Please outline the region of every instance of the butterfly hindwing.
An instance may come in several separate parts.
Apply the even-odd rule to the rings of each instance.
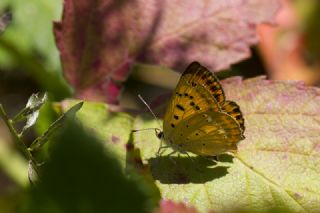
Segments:
[[[234,118],[225,113],[221,112],[203,112],[189,117],[185,122],[181,122],[177,127],[176,125],[176,130],[171,136],[171,140],[172,146],[179,150],[183,150],[195,153],[201,155],[208,155],[212,156],[230,150],[235,150],[237,142],[239,142],[242,138],[242,132],[238,124]]]
[[[244,120],[242,113],[240,110],[240,108],[235,102],[231,101],[226,101],[222,107],[221,106],[222,111],[226,112],[228,114],[234,118],[239,124],[241,128],[241,129],[243,133],[245,129]]]

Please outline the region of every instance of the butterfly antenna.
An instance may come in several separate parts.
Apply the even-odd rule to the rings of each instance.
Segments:
[[[132,132],[136,132],[148,130],[158,130],[158,128],[146,128],[144,129],[132,130]],[[159,129],[159,131],[160,131],[160,130]]]
[[[151,113],[157,121],[159,125],[160,129],[162,129],[161,126],[160,120],[159,119],[154,113],[150,107],[145,100],[144,100],[140,94],[138,94],[139,99],[141,100]]]

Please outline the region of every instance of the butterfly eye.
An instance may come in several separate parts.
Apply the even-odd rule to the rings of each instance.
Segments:
[[[156,136],[160,139],[164,138],[163,137],[163,131],[159,130],[161,129],[155,128],[154,131],[156,132]]]
[[[158,129],[156,129],[156,134],[159,139],[162,139],[163,137],[163,131],[161,131]]]

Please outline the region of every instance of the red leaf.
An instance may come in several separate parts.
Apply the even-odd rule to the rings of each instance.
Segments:
[[[151,0],[147,1],[137,0],[126,1],[122,0],[103,0],[99,1],[83,0],[65,0],[62,21],[55,23],[54,28],[57,43],[60,53],[65,75],[70,84],[74,86],[77,97],[82,97],[88,99],[102,100],[111,103],[117,102],[117,96],[120,92],[120,86],[116,91],[107,89],[105,85],[112,85],[124,81],[130,72],[130,68],[133,62],[153,63],[160,64],[179,70],[185,67],[192,61],[196,60],[202,63],[212,70],[222,69],[249,56],[249,46],[257,42],[255,26],[263,22],[270,22],[278,7],[278,0],[265,1],[257,0],[200,1],[188,0],[180,1],[176,0],[166,1]]]
[[[76,97],[80,99],[89,99],[92,101],[100,101],[102,100],[108,103],[117,103],[118,101],[118,96],[120,95],[121,89],[121,85],[115,82],[109,78],[105,78],[107,79],[101,80],[95,84],[94,84],[89,87],[83,89],[79,89],[76,94]]]
[[[159,63],[181,71],[184,68],[192,61],[198,61],[206,66],[211,70],[218,70],[226,68],[230,65],[246,58],[250,56],[249,46],[258,42],[255,28],[257,24],[265,22],[273,22],[272,18],[277,10],[279,5],[277,0],[270,1],[248,0],[213,1],[209,3],[206,1],[196,1],[188,0],[181,4],[181,1],[176,0],[174,1],[163,1],[164,3],[155,6],[155,3],[144,3],[149,10],[147,11],[142,11],[143,15],[140,21],[142,26],[150,26],[150,23],[145,23],[151,18],[143,18],[143,16],[147,17],[151,14],[161,14],[157,30],[149,47],[145,50],[143,60],[144,62],[155,63]]]
[[[75,87],[76,96],[92,100],[102,100],[111,103],[116,103],[120,90],[120,86],[115,81],[124,81],[129,73],[132,60],[128,56],[128,48],[124,48],[124,44],[126,27],[126,20],[121,17],[121,8],[127,3],[124,1],[98,1],[80,0],[76,1],[70,0],[64,0],[64,9],[62,21],[55,23],[54,28],[57,45],[60,51],[61,59],[65,75],[70,84]]]
[[[160,204],[159,210],[158,208],[154,213],[196,213],[198,212],[194,207],[190,207],[186,206],[184,203],[176,203],[172,201],[168,200],[162,200]]]

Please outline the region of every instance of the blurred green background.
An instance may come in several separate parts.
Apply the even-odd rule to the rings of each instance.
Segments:
[[[60,100],[71,94],[71,89],[62,77],[61,67],[58,50],[56,48],[52,29],[54,20],[59,20],[62,12],[62,0],[34,0],[26,2],[19,0],[2,0],[0,3],[0,11],[4,12],[8,10],[12,12],[12,21],[4,32],[0,37],[0,82],[1,86],[0,90],[1,102],[4,103],[13,99],[20,99],[24,95],[29,96],[31,92],[40,90],[45,91],[49,91],[53,100]]]

